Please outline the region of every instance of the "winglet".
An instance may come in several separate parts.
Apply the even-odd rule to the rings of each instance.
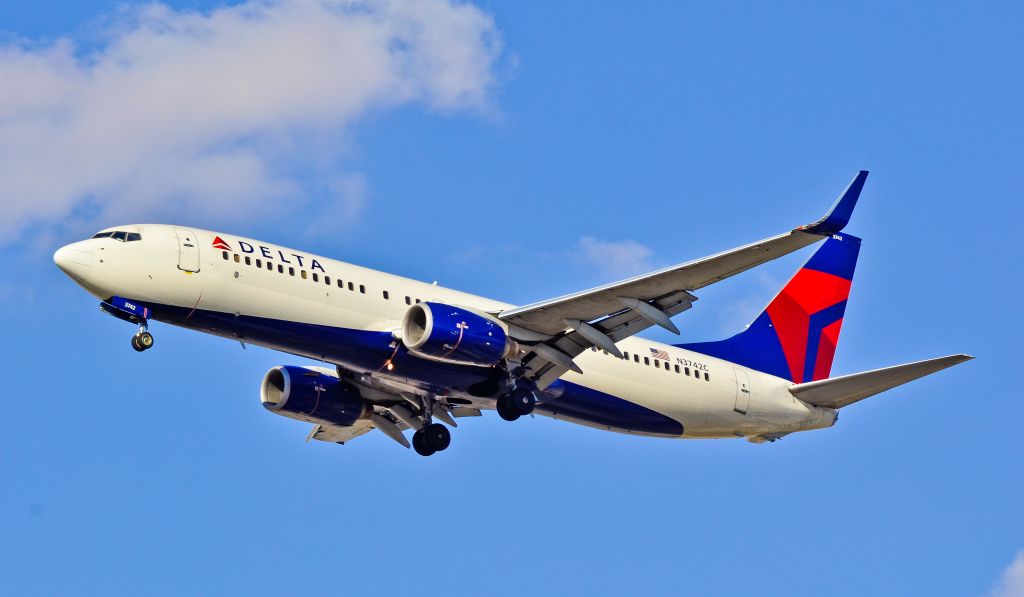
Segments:
[[[837,233],[843,229],[848,223],[868,175],[868,171],[861,170],[857,174],[837,200],[825,217],[818,221],[801,228],[804,232],[826,236]]]

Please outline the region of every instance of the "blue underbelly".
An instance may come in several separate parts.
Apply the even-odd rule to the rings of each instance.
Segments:
[[[398,379],[440,395],[454,391],[494,398],[506,391],[504,374],[494,368],[457,365],[425,359],[411,355],[390,333],[360,330],[204,310],[151,304],[154,319],[168,323],[305,357],[337,364],[355,371],[369,371],[383,377]],[[683,427],[678,421],[627,400],[574,383],[560,382],[560,396],[537,406],[538,414],[618,431],[677,437],[683,433]]]

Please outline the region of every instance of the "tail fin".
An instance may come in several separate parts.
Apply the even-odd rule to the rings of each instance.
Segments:
[[[812,256],[746,330],[726,340],[678,345],[683,348],[722,359],[798,383],[803,383],[828,378],[837,344],[861,242],[859,238],[846,234],[833,234]]]

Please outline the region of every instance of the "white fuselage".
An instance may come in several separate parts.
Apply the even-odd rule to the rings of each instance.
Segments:
[[[331,363],[374,378],[397,391],[415,391],[427,384],[436,392],[444,383],[409,377],[400,367],[388,370],[385,358],[372,362],[345,359],[301,338],[304,329],[332,329],[386,333],[395,333],[411,303],[428,300],[494,313],[513,305],[255,240],[231,235],[164,225],[129,225],[115,228],[141,234],[139,242],[123,242],[109,238],[90,239],[64,247],[61,268],[101,301],[116,296],[149,304],[176,308],[171,323]],[[835,422],[835,411],[808,405],[789,394],[787,380],[673,346],[631,336],[616,344],[629,357],[623,360],[599,350],[589,349],[575,359],[583,374],[567,372],[561,380],[643,407],[680,423],[684,431],[679,436],[696,438],[757,436],[828,427]],[[631,428],[629,421],[615,423],[601,417],[563,416],[554,399],[551,409],[537,412],[583,424],[627,432],[645,433]],[[458,388],[440,388],[477,408],[494,408],[494,399],[472,396]],[[280,324],[287,332],[273,332],[273,339],[256,330]],[[200,324],[199,314],[218,314]],[[248,327],[232,325],[232,319],[249,322]]]

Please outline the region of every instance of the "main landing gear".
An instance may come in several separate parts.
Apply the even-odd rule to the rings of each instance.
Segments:
[[[521,417],[532,413],[536,405],[536,397],[534,393],[531,389],[524,387],[519,387],[498,398],[497,403],[497,411],[500,417],[507,421],[514,421]]]
[[[141,323],[139,330],[131,339],[131,344],[133,349],[138,352],[142,352],[152,347],[154,343],[153,335],[149,332],[146,323]]]
[[[412,443],[414,450],[419,454],[423,456],[429,456],[437,452],[445,450],[450,444],[451,440],[451,436],[448,428],[441,424],[437,423],[432,423],[416,431],[413,436]]]
[[[429,456],[447,449],[451,442],[451,435],[448,427],[434,421],[435,417],[454,427],[456,424],[447,407],[432,396],[422,396],[412,404],[422,412],[417,416],[412,414],[406,409],[392,409],[392,412],[399,416],[406,425],[413,428],[419,427],[413,435],[412,446],[416,452],[422,456]]]

